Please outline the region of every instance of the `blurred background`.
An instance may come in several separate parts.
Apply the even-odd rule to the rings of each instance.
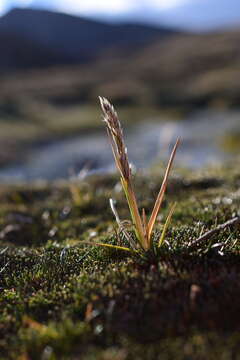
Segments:
[[[240,0],[110,0],[101,1],[93,0],[0,0],[0,182],[15,182],[42,179],[51,180],[98,172],[107,172],[113,168],[112,156],[100,116],[98,95],[107,97],[116,107],[124,125],[131,162],[138,168],[147,168],[164,160],[169,155],[169,149],[178,135],[183,139],[177,159],[179,165],[192,168],[221,163],[237,156],[240,149]]]

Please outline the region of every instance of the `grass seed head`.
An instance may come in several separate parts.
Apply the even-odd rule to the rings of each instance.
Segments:
[[[118,116],[113,106],[109,102],[106,98],[99,97],[101,106],[103,113],[103,120],[107,127],[107,132],[110,139],[111,144],[116,164],[120,172],[121,176],[125,179],[129,179],[131,176],[131,169],[128,158],[126,145],[125,145],[123,136],[123,132],[120,121],[119,122]]]

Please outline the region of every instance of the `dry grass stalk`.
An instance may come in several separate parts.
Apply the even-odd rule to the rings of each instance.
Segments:
[[[233,226],[240,225],[240,216],[237,216],[233,218],[222,224],[221,224],[214,228],[208,231],[203,234],[200,234],[200,236],[189,244],[189,249],[193,249],[197,247],[203,243],[210,239],[215,235],[229,227]]]
[[[116,165],[120,173],[121,181],[126,197],[130,211],[133,224],[137,240],[137,244],[132,240],[130,242],[131,235],[127,233],[126,228],[124,231],[125,235],[134,251],[138,244],[145,251],[150,249],[152,245],[152,233],[164,196],[167,186],[169,174],[171,169],[176,152],[179,143],[179,139],[177,140],[170,157],[163,181],[152,212],[149,221],[147,221],[145,210],[142,210],[142,218],[140,215],[134,190],[132,180],[131,166],[128,159],[127,150],[124,141],[122,128],[117,114],[112,105],[108,101],[107,99],[100,97],[100,102],[103,113],[103,121],[105,122],[113,153]],[[173,206],[168,216],[161,236],[159,242],[159,246],[162,245],[167,228],[170,222],[174,208]],[[116,210],[112,202],[111,203],[111,207],[116,218],[118,224],[120,228],[124,228],[120,220]]]

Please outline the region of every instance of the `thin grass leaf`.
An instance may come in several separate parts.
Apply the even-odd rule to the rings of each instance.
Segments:
[[[131,182],[125,180],[125,179],[121,178],[121,181],[125,194],[128,204],[133,222],[135,234],[142,248],[145,250],[147,249],[147,245],[146,240],[144,236],[144,231],[142,221],[139,212],[136,199],[135,194],[132,188]]]
[[[142,212],[142,221],[144,233],[144,237],[146,238],[147,232],[147,222],[145,210],[143,207]]]
[[[171,169],[176,152],[178,146],[180,141],[178,138],[177,140],[171,154],[165,173],[165,174],[161,187],[154,206],[153,210],[148,223],[147,232],[148,243],[150,244],[151,240],[152,231],[158,215],[159,211],[161,207],[164,196],[167,186],[169,174]]]
[[[164,241],[167,230],[171,221],[171,219],[175,209],[177,203],[174,203],[174,204],[171,208],[168,215],[164,225],[163,230],[160,237],[158,244],[158,248],[160,248],[162,245]]]
[[[119,217],[118,213],[115,207],[113,199],[109,198],[111,199],[109,199],[110,207],[115,217],[116,221],[119,226],[121,225],[121,221]]]
[[[82,241],[81,244],[84,244],[94,246],[98,246],[110,248],[118,250],[120,250],[133,253],[137,253],[137,251],[129,248],[115,245],[104,243],[98,243],[94,242]]]
[[[110,207],[115,217],[117,223],[119,227],[120,231],[122,231],[123,234],[129,243],[132,248],[135,249],[137,248],[136,244],[129,233],[128,232],[125,227],[123,222],[121,221],[116,208],[115,207],[113,200],[114,199],[110,199],[109,201],[110,203]]]

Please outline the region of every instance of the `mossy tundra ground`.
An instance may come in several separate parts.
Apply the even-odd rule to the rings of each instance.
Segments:
[[[176,200],[178,204],[167,237],[167,241],[156,258],[149,259],[135,258],[122,252],[95,246],[83,245],[84,241],[97,241],[115,244],[122,241],[117,236],[115,223],[108,204],[109,197],[115,197],[121,219],[129,218],[127,207],[116,176],[110,175],[88,178],[74,185],[60,183],[28,186],[0,186],[0,245],[0,337],[1,359],[35,360],[74,359],[93,360],[172,359],[179,360],[202,359],[219,360],[240,359],[240,226],[230,227],[193,250],[187,245],[201,233],[236,216],[240,208],[240,184],[239,163],[232,166],[191,174],[175,171],[170,182],[161,216],[165,219],[170,203]],[[136,180],[136,190],[141,206],[150,211],[162,178],[157,172],[150,176],[139,176]]]

